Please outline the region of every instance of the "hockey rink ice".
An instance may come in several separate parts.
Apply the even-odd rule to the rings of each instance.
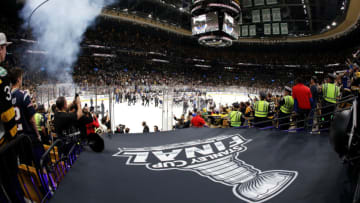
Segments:
[[[163,112],[162,105],[159,104],[159,107],[156,108],[154,103],[150,101],[150,106],[143,106],[140,99],[135,105],[129,105],[125,102],[119,104],[115,104],[114,107],[115,126],[118,126],[120,124],[124,125],[128,128],[130,128],[130,133],[141,133],[143,129],[142,122],[145,121],[149,127],[151,133],[154,131],[154,126],[157,125],[161,131],[162,130],[163,116]],[[215,101],[217,109],[220,105],[224,105],[228,104],[230,106],[235,102],[243,102],[248,101],[248,97],[244,95],[222,94],[215,94],[209,93],[207,98],[211,97]],[[178,118],[182,115],[183,109],[182,102],[178,105],[172,104],[172,109],[173,115]],[[105,112],[109,109],[109,100],[104,98]],[[102,103],[98,101],[98,107]],[[189,107],[188,111],[192,110],[192,107]],[[175,125],[175,121],[173,119],[173,125]],[[88,101],[81,102],[84,104],[84,102],[88,103]]]

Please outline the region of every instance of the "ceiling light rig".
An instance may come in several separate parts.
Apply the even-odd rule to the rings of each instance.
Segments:
[[[198,37],[198,43],[205,46],[214,47],[227,47],[232,45],[233,40],[237,40],[239,36],[240,32],[239,20],[241,11],[239,0],[192,0],[191,11],[192,18],[191,20],[192,32],[193,36]]]

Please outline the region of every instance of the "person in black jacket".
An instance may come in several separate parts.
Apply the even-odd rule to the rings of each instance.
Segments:
[[[13,106],[11,102],[12,100],[10,80],[8,73],[6,69],[0,66],[0,145],[0,149],[2,149],[12,140],[16,138],[17,134],[17,126],[15,120],[15,111]],[[0,189],[0,201],[9,202],[18,202],[25,203],[24,197],[17,175],[18,171],[17,160],[17,155],[16,150],[8,150],[0,154],[0,167],[1,171],[0,176],[0,183],[3,189]],[[6,47],[12,43],[7,41],[4,33],[0,33],[0,65],[5,61],[6,53]]]
[[[149,128],[144,120],[142,123],[142,125],[144,128],[143,129],[143,133],[149,133]]]

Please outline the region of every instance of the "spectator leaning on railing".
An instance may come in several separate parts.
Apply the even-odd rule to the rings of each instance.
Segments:
[[[294,107],[295,111],[297,114],[297,127],[300,128],[305,127],[305,121],[307,121],[310,112],[313,107],[313,101],[311,92],[309,87],[305,86],[304,82],[302,77],[298,77],[295,82],[296,82],[296,84],[292,89],[292,96],[294,100]]]

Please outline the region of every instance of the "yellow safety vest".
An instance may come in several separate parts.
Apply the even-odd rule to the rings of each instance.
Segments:
[[[294,106],[294,98],[293,100],[292,96],[288,96],[290,95],[286,96],[284,97],[285,103],[285,104],[280,107],[280,111],[286,114],[290,114],[293,110]]]
[[[326,83],[322,85],[323,96],[324,100],[330,103],[331,103],[335,104],[336,102],[337,97],[341,96],[340,95],[340,88],[334,84],[328,83]]]
[[[255,104],[255,117],[267,117],[269,110],[269,103],[265,101],[257,101]]]
[[[233,127],[240,127],[241,125],[241,119],[242,113],[238,111],[231,111],[229,116],[230,118],[232,128]]]
[[[36,125],[38,131],[39,131],[43,130],[41,128],[41,123],[45,121],[44,120],[43,116],[39,113],[35,113],[35,118],[34,116]]]

